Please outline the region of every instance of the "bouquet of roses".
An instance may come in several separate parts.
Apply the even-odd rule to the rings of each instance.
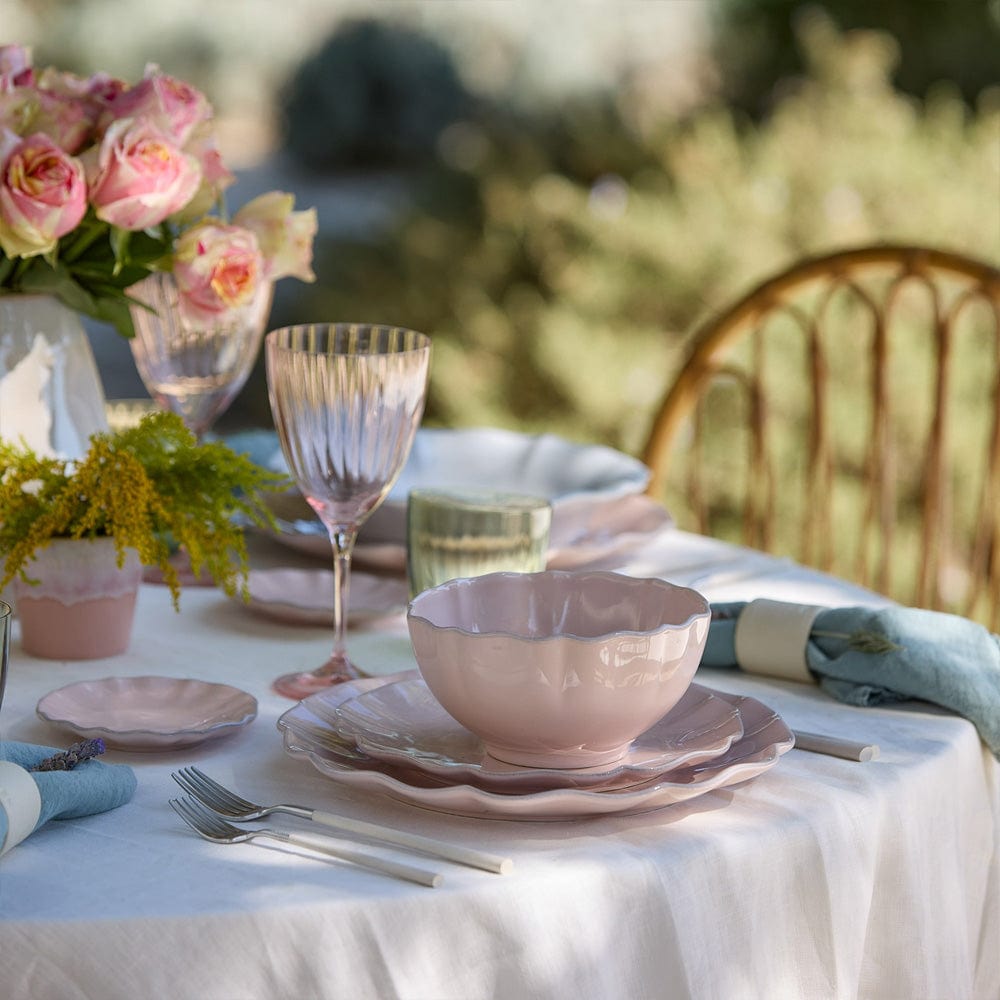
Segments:
[[[0,46],[0,292],[54,294],[72,309],[112,324],[125,336],[133,336],[129,289],[155,271],[173,272],[182,313],[191,321],[215,319],[252,301],[260,285],[289,275],[312,282],[312,245],[317,226],[315,210],[294,212],[294,196],[276,190],[257,197],[228,220],[223,211],[223,191],[236,179],[224,164],[215,143],[211,107],[200,91],[151,67],[134,86],[100,72],[86,79],[50,67],[38,71],[24,46]]]

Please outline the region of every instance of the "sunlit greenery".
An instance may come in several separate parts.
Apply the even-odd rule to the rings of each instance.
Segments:
[[[659,399],[683,357],[688,334],[699,317],[802,254],[867,242],[891,240],[921,242],[1000,261],[1000,220],[995,196],[1000,180],[1000,100],[986,92],[973,112],[945,85],[918,102],[893,88],[895,44],[879,33],[841,34],[826,16],[816,14],[800,21],[800,42],[810,75],[757,124],[722,106],[705,108],[684,121],[649,119],[629,89],[562,107],[558,116],[486,120],[451,130],[442,145],[452,170],[435,178],[397,231],[373,244],[328,243],[316,267],[326,279],[300,297],[296,308],[305,315],[376,316],[417,327],[435,336],[429,421],[449,425],[491,424],[554,431],[573,438],[603,441],[635,453],[641,446]]]

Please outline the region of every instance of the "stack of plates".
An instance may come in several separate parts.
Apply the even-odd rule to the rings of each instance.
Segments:
[[[564,569],[584,566],[610,568],[621,555],[645,543],[650,536],[673,523],[667,511],[643,493],[649,483],[649,471],[638,459],[605,446],[572,442],[550,434],[532,435],[494,428],[438,429],[419,428],[405,467],[388,496],[362,527],[354,553],[354,567],[380,573],[405,574],[406,507],[410,489],[485,490],[521,493],[544,497],[552,503],[553,513],[549,567]],[[330,563],[331,551],[328,533],[297,488],[265,498],[275,522],[273,539],[300,552]],[[261,465],[287,474],[287,467],[274,432],[257,431],[229,436],[226,442]]]
[[[635,740],[625,757],[614,764],[574,769],[531,768],[504,763],[487,756],[479,739],[452,719],[442,708],[416,672],[346,683],[305,699],[278,719],[288,754],[308,759],[321,773],[344,785],[383,793],[407,803],[457,815],[532,820],[559,820],[606,814],[628,814],[662,808],[756,776],[770,768],[794,743],[791,731],[774,711],[752,698],[725,694],[694,683],[671,712]]]

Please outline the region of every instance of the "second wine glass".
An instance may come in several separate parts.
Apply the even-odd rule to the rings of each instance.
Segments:
[[[178,290],[172,275],[158,273],[149,277],[133,290],[134,296],[150,307],[133,306],[131,311],[136,334],[130,343],[136,366],[146,388],[159,405],[178,414],[200,440],[229,405],[246,382],[257,356],[273,298],[273,282],[262,282],[252,300],[245,306],[219,320],[192,322],[183,316],[178,303]]]
[[[289,470],[307,502],[326,527],[331,539],[334,571],[334,647],[330,658],[316,670],[295,672],[278,678],[272,686],[278,693],[298,700],[339,682],[362,676],[346,651],[346,613],[351,558],[359,527],[384,500],[404,467],[423,413],[429,370],[430,340],[426,335],[404,328],[366,324],[330,323],[286,327],[269,332],[265,339],[265,359],[269,397],[277,433]]]

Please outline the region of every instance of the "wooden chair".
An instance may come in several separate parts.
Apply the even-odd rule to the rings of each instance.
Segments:
[[[697,329],[691,352],[655,417],[643,456],[653,473],[649,492],[668,505],[681,526],[787,556],[880,591],[904,603],[970,615],[996,629],[1000,611],[1000,269],[955,253],[913,246],[871,246],[804,260],[768,280]]]

